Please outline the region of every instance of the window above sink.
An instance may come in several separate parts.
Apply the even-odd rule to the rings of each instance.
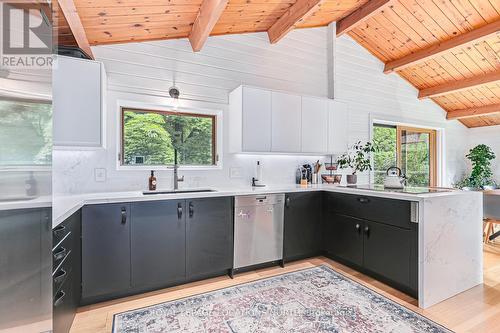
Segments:
[[[117,170],[167,170],[173,168],[175,151],[177,151],[179,168],[185,170],[221,169],[222,133],[222,111],[214,110],[161,106],[130,102],[128,103],[120,103],[119,114],[118,158],[117,165]]]

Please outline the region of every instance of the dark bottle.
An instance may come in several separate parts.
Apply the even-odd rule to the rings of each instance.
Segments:
[[[156,190],[157,180],[155,176],[154,177],[154,172],[155,171],[151,170],[151,176],[149,178],[149,189],[150,191],[154,191]]]

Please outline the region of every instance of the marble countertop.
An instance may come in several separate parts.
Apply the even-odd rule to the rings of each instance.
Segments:
[[[261,188],[244,187],[236,188],[216,188],[214,192],[199,192],[164,194],[145,195],[140,191],[91,193],[79,195],[54,196],[53,213],[53,227],[58,225],[83,206],[89,204],[98,204],[113,203],[177,199],[200,198],[262,194],[299,192],[316,191],[324,191],[355,194],[366,195],[388,198],[412,201],[420,201],[426,198],[433,197],[454,195],[465,192],[457,191],[415,194],[386,191],[378,191],[341,187],[343,186],[325,184],[317,185],[303,186],[292,184],[290,185],[274,185]]]
[[[32,208],[47,208],[52,206],[52,196],[46,195],[47,196],[29,197],[25,199],[15,200],[14,199],[8,200],[3,200],[0,197],[0,211],[5,210],[27,209]]]

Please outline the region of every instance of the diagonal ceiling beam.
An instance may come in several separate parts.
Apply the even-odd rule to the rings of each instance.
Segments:
[[[419,92],[418,98],[420,99],[434,97],[456,92],[473,88],[474,87],[486,84],[497,81],[500,81],[500,71],[495,71],[495,72],[458,81],[454,81],[440,85],[428,88],[422,89]]]
[[[94,59],[92,51],[83,26],[73,0],[58,0],[59,6],[65,17],[76,41],[79,47],[89,56]]]
[[[369,0],[368,2],[356,10],[346,17],[337,22],[337,30],[336,28],[337,37],[341,36],[341,35],[350,31],[366,20],[379,13],[396,0]]]
[[[191,44],[193,51],[197,52],[200,51],[223,12],[229,0],[204,0],[199,10],[198,14],[188,38]]]
[[[384,70],[384,73],[389,73],[393,71],[398,71],[444,53],[454,49],[463,47],[478,40],[485,39],[497,33],[500,38],[500,19],[494,22],[445,41],[441,42],[398,59],[386,63]]]
[[[271,44],[277,43],[280,40],[289,32],[293,29],[295,25],[304,20],[309,16],[315,12],[321,5],[322,0],[297,0],[297,2],[288,9],[268,30],[268,36]]]
[[[457,119],[461,119],[491,114],[500,113],[500,104],[494,104],[490,105],[472,108],[449,111],[448,110],[446,118],[449,120]]]

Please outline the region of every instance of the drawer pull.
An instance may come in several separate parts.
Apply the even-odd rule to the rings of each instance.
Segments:
[[[58,271],[54,277],[54,282],[59,283],[64,280],[64,279],[67,274],[67,272],[63,269],[62,269]]]
[[[358,198],[358,201],[361,203],[369,203],[370,201],[370,199],[366,198]]]
[[[63,247],[61,247],[55,252],[54,252],[53,256],[55,260],[59,260],[65,257],[67,252],[67,249]]]
[[[66,295],[66,294],[63,290],[59,291],[54,302],[54,307],[57,307],[62,304]]]
[[[66,228],[65,226],[57,226],[57,227],[53,229],[53,233],[56,235],[58,235],[64,232]]]
[[[181,219],[183,214],[183,210],[182,205],[181,203],[178,203],[177,210],[178,219]]]
[[[190,202],[189,205],[189,216],[191,219],[194,215],[194,206],[192,202]]]
[[[121,224],[126,224],[127,220],[127,212],[125,207],[122,207],[121,210]]]

